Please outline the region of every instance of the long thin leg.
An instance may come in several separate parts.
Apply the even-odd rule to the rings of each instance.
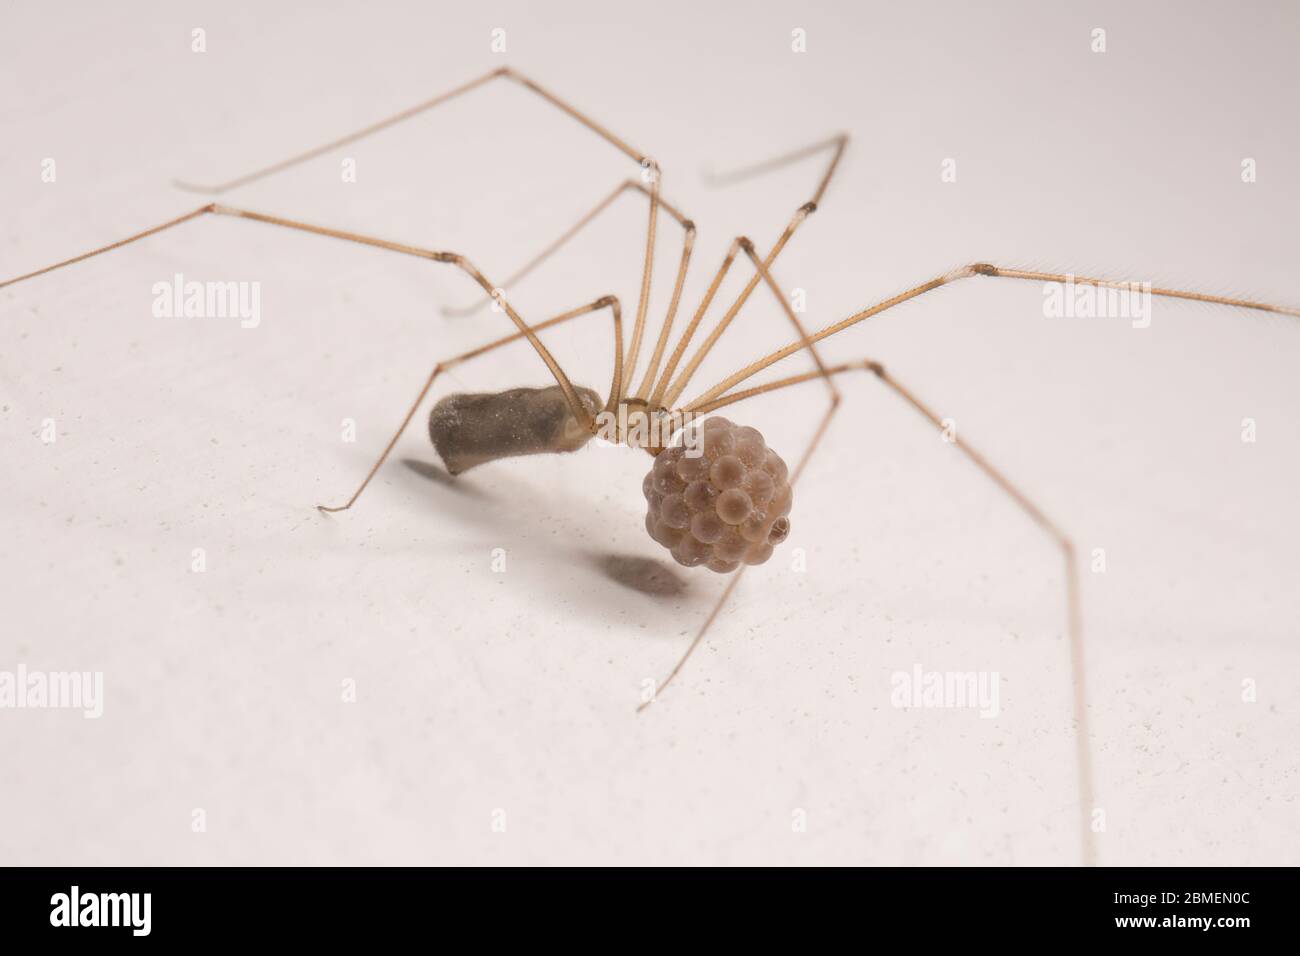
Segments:
[[[680,303],[685,281],[691,258],[695,240],[696,230],[693,222],[688,220],[684,223],[685,231],[682,252],[672,295],[660,332],[643,377],[642,383],[635,396],[643,400],[648,393],[653,382],[667,345]],[[625,377],[625,388],[630,386],[634,369],[629,368]]]
[[[660,199],[660,171],[656,167],[650,171],[651,178],[650,200],[647,237],[637,311],[631,341],[627,351],[624,368],[620,369],[620,379],[629,383],[638,360],[648,310],[655,253],[655,245]],[[623,384],[617,397],[620,402],[624,397]]]
[[[16,284],[119,248],[159,233],[214,211],[213,205],[208,205],[112,243],[73,257],[6,280],[0,280],[0,288]]]
[[[1076,547],[1071,538],[1014,484],[981,454],[954,434],[953,442],[971,461],[1000,487],[1061,549],[1064,563],[1066,626],[1070,650],[1077,771],[1079,787],[1079,825],[1084,866],[1093,866],[1097,863],[1091,820],[1094,803],[1094,790],[1087,703],[1086,673]],[[890,376],[879,362],[861,362],[861,367],[872,373],[942,432],[945,427],[941,418],[912,392]]]
[[[758,255],[750,238],[742,236],[734,240],[693,318],[678,343],[669,361],[669,365],[654,394],[649,400],[651,405],[661,407],[665,398],[663,390],[674,366],[679,362],[691,337],[706,313],[722,281],[730,269],[740,251],[744,251],[755,267],[755,275],[751,283],[756,286],[759,281],[765,281],[782,307],[798,334],[812,353],[815,363],[820,367],[822,363],[813,343],[807,339],[806,331],[794,312],[787,297],[772,277],[767,264],[774,256],[769,255],[766,259]],[[709,345],[716,341],[727,325],[721,323],[711,336]],[[645,389],[649,386],[651,378],[649,372],[637,396],[644,398]],[[834,385],[827,378],[827,383],[833,397],[837,395]],[[666,341],[668,329],[666,325],[661,338],[661,344]],[[728,321],[740,311],[735,306],[730,313]]]
[[[710,350],[739,313],[761,280],[761,274],[757,272],[744,287],[677,378],[668,384],[676,365],[707,306],[703,304],[692,322],[685,331],[655,391],[656,398],[651,400],[654,405],[672,406]],[[797,211],[785,228],[763,263],[764,268],[770,268],[803,221],[815,210],[815,204],[808,203]],[[709,300],[734,258],[734,252],[730,252],[709,291]]]
[[[650,204],[638,306],[631,339],[623,366],[616,371],[622,388],[626,388],[638,358],[646,322],[654,264],[661,172],[656,161],[632,146],[586,114],[524,75],[508,67],[501,67],[458,87],[363,128],[253,172],[214,186],[177,183],[184,188],[210,194],[219,194],[234,187],[242,186],[293,167],[419,115],[498,78],[511,79],[582,124],[640,165],[650,181]],[[489,287],[487,292],[490,297],[494,291]],[[617,398],[621,400],[624,396],[621,390]]]
[[[677,310],[690,258],[696,230],[693,222],[661,198],[659,203],[688,233],[668,313],[660,332],[659,339],[635,398],[658,406],[663,402],[670,378],[740,248],[740,239],[736,240],[711,284],[703,304],[675,349],[662,383],[651,395]],[[787,154],[741,169],[708,178],[711,185],[728,185],[774,171],[830,149],[832,156],[810,201],[801,208],[779,243],[782,248],[798,226],[819,204],[848,144],[848,134],[838,134],[827,139]],[[653,193],[637,180],[628,180],[617,188],[575,224],[507,279],[507,286],[511,287],[566,244],[629,188],[636,188],[649,197]],[[705,354],[739,311],[754,288],[752,284],[733,306],[703,350]],[[485,298],[469,306],[443,310],[446,315],[470,314],[491,300]],[[625,375],[625,384],[629,385],[633,369],[629,366]],[[767,263],[773,262],[781,249],[775,249]],[[695,368],[703,358],[702,353],[694,363]]]
[[[654,163],[652,159],[628,144],[605,127],[525,76],[508,67],[501,67],[453,89],[353,132],[252,172],[216,185],[176,184],[188,190],[215,195],[259,180],[291,168],[412,118],[484,85],[497,78],[507,78],[518,83],[581,123],[640,165],[646,166]]]
[[[823,140],[788,153],[741,168],[721,173],[707,173],[705,177],[707,183],[712,186],[729,186],[788,166],[827,150],[833,150],[832,158],[811,200],[815,204],[819,203],[847,147],[849,136],[845,133],[840,133]]]
[[[953,443],[1031,518],[1061,549],[1064,561],[1066,626],[1070,653],[1073,693],[1077,772],[1079,782],[1081,847],[1085,865],[1096,865],[1096,849],[1091,826],[1094,790],[1087,705],[1086,673],[1076,546],[1070,537],[1031,499],[976,449],[954,435]],[[712,401],[695,410],[700,415],[755,396],[830,375],[859,370],[871,373],[941,431],[945,428],[942,418],[909,389],[892,377],[878,361],[865,360],[840,364],[765,384]],[[674,676],[703,637],[706,624],[674,671]],[[815,441],[799,464],[801,470],[815,446]],[[716,607],[710,621],[718,614]]]
[[[1107,288],[1133,289],[1137,284],[1131,281],[1120,281],[1068,274],[1049,273],[1003,268],[984,263],[976,263],[944,274],[875,304],[840,321],[811,334],[807,340],[815,343],[923,294],[961,279],[979,275],[1063,283],[1070,281],[1077,285],[1084,284]],[[792,343],[754,362],[726,378],[683,407],[685,411],[697,412],[714,399],[731,391],[735,386],[779,361],[802,350],[807,345],[801,340]],[[1225,297],[1161,287],[1154,287],[1147,291],[1152,295],[1251,309],[1300,318],[1300,310],[1251,300]]]
[[[650,400],[652,405],[669,406],[675,403],[706,356],[742,308],[761,279],[759,271],[745,286],[675,381],[672,377],[688,344],[723,278],[734,260],[738,247],[734,243],[710,286],[704,302],[681,337]],[[797,210],[762,263],[764,270],[770,268],[803,222],[817,209],[847,147],[848,134],[841,134],[808,147],[744,169],[722,178],[721,182],[734,182],[777,169],[831,148],[833,153],[812,197]]]
[[[641,703],[637,708],[637,713],[641,713],[658,700],[659,695],[666,689],[679,674],[702,641],[734,591],[747,566],[742,564],[740,568],[732,573],[726,586],[714,604],[709,614],[691,642],[662,683],[655,688],[653,696]]]
[[[458,253],[431,250],[355,233],[212,203],[191,212],[115,242],[80,255],[0,283],[0,288],[20,282],[119,248],[207,214],[227,215],[366,245],[455,266],[472,279],[486,292],[491,294],[495,287],[468,259]],[[504,311],[551,371],[577,420],[594,429],[595,423],[585,407],[578,399],[572,384],[556,360],[536,336],[533,330],[502,296],[499,301]],[[616,354],[621,354],[621,335],[616,347]],[[616,382],[620,372],[616,369]]]
[[[406,413],[400,425],[363,480],[346,503],[340,506],[316,505],[320,511],[330,513],[339,512],[351,508],[379,470],[405,431],[439,375],[451,368],[523,338],[525,333],[517,332],[454,357],[437,363]],[[548,319],[532,327],[538,332],[575,318],[593,313],[604,307],[610,307],[615,317],[615,341],[622,341],[618,319],[619,313],[618,300],[611,296],[606,296],[578,308]]]
[[[692,254],[697,230],[694,222],[661,197],[657,202],[684,230],[683,246],[671,300],[637,397],[643,400],[648,394],[666,347],[674,323]],[[506,280],[506,287],[511,288],[569,242],[601,213],[611,206],[618,197],[629,190],[634,189],[653,199],[653,191],[637,180],[631,179],[621,184],[587,213]],[[469,306],[443,309],[444,315],[459,316],[471,314],[492,301],[491,297],[484,297]],[[630,387],[634,370],[635,353],[630,350],[622,371],[623,398]],[[648,297],[648,287],[643,273],[642,289]],[[634,342],[638,352],[640,342]]]
[[[693,335],[709,308],[717,292],[740,251],[740,238],[733,241],[712,280],[693,317],[679,338],[659,380],[655,385],[652,393],[647,392],[652,376],[648,376],[636,395],[640,398],[646,398],[652,407],[663,407],[665,394],[674,370],[680,362]],[[651,364],[657,365],[657,361]]]
[[[760,277],[765,281],[808,350],[819,373],[825,382],[831,397],[832,411],[840,400],[840,394],[822,359],[819,351],[809,339],[805,328],[794,311],[789,299],[755,250],[753,243],[746,238],[742,238],[739,243],[750,259]]]
[[[612,206],[619,197],[631,190],[637,190],[648,198],[651,192],[637,179],[629,179],[619,185],[574,224],[505,279],[503,288],[513,289],[526,277],[532,273],[548,259],[571,241],[603,212]],[[485,296],[463,306],[448,306],[441,309],[442,314],[449,317],[463,317],[475,313],[493,301],[491,297]],[[688,233],[694,234],[696,230],[695,224],[678,209],[661,197],[660,206]]]
[[[682,388],[704,357],[730,325],[747,298],[747,293],[738,299],[712,332],[687,370],[669,392],[668,384],[673,371],[682,358],[691,339],[711,304],[718,289],[742,249],[754,265],[755,275],[749,284],[752,289],[762,280],[769,286],[799,335],[813,354],[814,362],[821,366],[821,360],[800,321],[795,315],[787,297],[771,278],[770,265],[776,254],[765,257],[758,256],[750,239],[741,235],[734,240],[691,321],[679,339],[662,377],[653,395],[649,399],[651,405],[661,407],[674,401]],[[833,383],[826,379],[832,395],[836,395]],[[649,383],[649,375],[640,394],[642,398]]]

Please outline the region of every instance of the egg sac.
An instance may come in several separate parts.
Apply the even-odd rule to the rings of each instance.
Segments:
[[[716,572],[729,573],[743,564],[758,565],[770,559],[774,546],[789,536],[792,495],[786,462],[766,445],[760,431],[716,416],[706,420],[691,447],[678,444],[661,451],[642,485],[648,505],[646,527],[651,537],[670,551],[676,562],[689,567],[703,565]]]

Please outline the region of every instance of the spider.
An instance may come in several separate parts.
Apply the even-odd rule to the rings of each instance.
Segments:
[[[837,378],[856,371],[873,377],[937,429],[945,429],[944,419],[878,361],[870,358],[834,364],[824,362],[816,343],[933,290],[972,277],[996,277],[1131,291],[1136,284],[1094,277],[1016,269],[980,262],[953,269],[814,331],[806,329],[772,271],[776,259],[821,203],[850,140],[843,133],[729,175],[732,182],[812,157],[829,154],[815,190],[795,211],[765,255],[745,236],[734,238],[692,316],[674,342],[672,336],[696,238],[696,224],[661,194],[661,171],[655,160],[558,96],[512,68],[502,67],[388,118],[249,174],[210,187],[178,182],[181,188],[214,196],[283,171],[416,116],[497,80],[515,83],[578,122],[638,165],[640,174],[624,182],[505,283],[511,286],[561,247],[624,193],[632,190],[649,200],[644,261],[630,340],[624,345],[623,308],[617,296],[605,295],[537,323],[526,322],[495,284],[461,253],[429,249],[212,202],[110,244],[2,282],[2,288],[108,252],[205,216],[228,216],[375,247],[448,265],[472,279],[515,327],[515,331],[435,364],[390,440],[351,496],[342,504],[316,506],[325,514],[351,509],[392,452],[442,372],[525,339],[555,380],[549,387],[444,397],[430,411],[429,432],[436,449],[452,475],[504,457],[575,451],[596,436],[649,453],[654,462],[642,486],[647,502],[646,530],[680,562],[730,576],[704,623],[664,680],[638,710],[645,710],[681,671],[732,594],[746,566],[765,562],[791,531],[792,490],[842,403]],[[1059,546],[1063,561],[1065,624],[1070,652],[1082,847],[1085,863],[1096,862],[1089,817],[1094,795],[1087,725],[1084,655],[1076,546],[1059,524],[973,446],[953,435],[950,441]],[[792,468],[769,447],[758,430],[713,415],[700,425],[694,420],[760,395],[813,381],[823,382],[829,402]],[[790,343],[744,366],[685,402],[681,399],[703,361],[738,316],[761,282],[778,302],[794,333]],[[613,375],[606,397],[573,381],[538,336],[547,328],[606,312],[612,325]],[[683,239],[671,299],[635,388],[641,354],[654,328],[647,318],[660,212],[675,222]],[[688,359],[687,353],[726,276],[742,256],[754,273]],[[1149,294],[1300,317],[1298,309],[1168,288],[1149,288]],[[802,351],[811,356],[815,369],[758,385],[745,385],[754,375]]]

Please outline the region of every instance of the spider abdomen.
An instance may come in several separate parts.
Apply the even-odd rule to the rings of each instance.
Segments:
[[[770,558],[774,546],[789,536],[792,493],[785,461],[767,446],[758,430],[716,417],[707,420],[692,446],[676,445],[661,452],[642,486],[648,505],[646,528],[653,539],[668,549],[676,561],[685,566],[703,565],[719,573],[728,573],[743,564],[761,564]]]
[[[537,454],[573,451],[585,445],[593,435],[576,418],[560,386],[541,388],[516,388],[497,393],[453,394],[441,399],[430,412],[429,427],[431,440],[452,475],[459,474],[477,465],[502,458]],[[575,393],[590,415],[594,415],[600,408],[601,398],[590,388],[575,387]]]

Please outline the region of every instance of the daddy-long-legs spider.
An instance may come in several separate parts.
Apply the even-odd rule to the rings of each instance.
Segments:
[[[624,342],[622,304],[599,289],[586,290],[587,303],[537,323],[527,322],[498,289],[511,287],[519,274],[498,286],[461,254],[418,247],[213,202],[112,244],[3,283],[9,285],[210,215],[230,216],[367,245],[452,266],[496,299],[515,329],[510,334],[436,364],[391,441],[349,500],[321,510],[344,511],[356,502],[443,372],[514,341],[527,340],[556,382],[545,390],[510,391],[486,400],[480,415],[440,404],[442,412],[464,411],[460,430],[448,414],[430,424],[438,438],[438,420],[446,427],[439,447],[453,472],[502,455],[575,448],[598,430],[597,413],[611,413],[615,422],[614,439],[634,445],[632,423],[680,414],[704,415],[789,386],[821,380],[830,402],[811,429],[809,443],[792,462],[790,481],[796,482],[841,404],[835,380],[850,371],[862,371],[878,380],[938,428],[944,425],[936,412],[873,357],[845,363],[825,363],[816,346],[820,341],[904,302],[961,279],[986,276],[1124,289],[1126,283],[983,264],[960,267],[821,328],[806,328],[774,276],[774,264],[795,233],[823,199],[848,140],[839,136],[741,171],[738,176],[754,175],[799,159],[825,156],[827,164],[811,195],[796,210],[771,247],[761,252],[748,238],[735,239],[684,329],[672,338],[695,240],[694,222],[662,195],[658,165],[648,156],[534,82],[504,68],[366,128],[266,168],[208,189],[217,194],[291,167],[414,116],[497,79],[516,82],[593,131],[636,163],[637,174],[542,252],[525,270],[532,268],[598,215],[620,193],[632,191],[647,198],[649,207],[641,287],[628,341]],[[1081,814],[1092,804],[1087,736],[1082,633],[1075,547],[1071,538],[1022,491],[962,438],[953,442],[1060,547],[1064,564],[1066,622],[1074,677]],[[703,361],[741,314],[760,282],[776,297],[793,331],[789,344],[744,366],[688,400],[683,400]],[[614,373],[607,394],[600,397],[572,379],[541,341],[541,333],[562,323],[607,313],[613,329]],[[672,298],[657,331],[649,309],[649,288],[655,264],[656,236],[661,211],[677,224],[683,238]],[[705,336],[702,325],[725,278],[741,258],[747,259],[754,273]],[[814,360],[817,369],[757,386],[748,385],[754,374],[805,350]],[[675,557],[691,564],[698,556],[680,543],[732,533],[716,524],[687,539],[680,515],[660,534],[661,544],[674,539]],[[1166,289],[1151,289],[1149,293],[1290,315],[1297,311],[1250,301]],[[717,604],[659,690],[671,683],[718,615],[740,578],[738,566]],[[504,413],[507,424],[527,424],[522,435],[511,431],[477,442]],[[773,514],[766,537],[785,535]],[[671,474],[658,492],[670,499],[674,490]],[[726,487],[735,480],[722,474],[717,483]],[[649,451],[660,452],[663,445],[651,441]],[[1084,820],[1085,852],[1091,854]],[[729,570],[726,558],[714,570]]]

